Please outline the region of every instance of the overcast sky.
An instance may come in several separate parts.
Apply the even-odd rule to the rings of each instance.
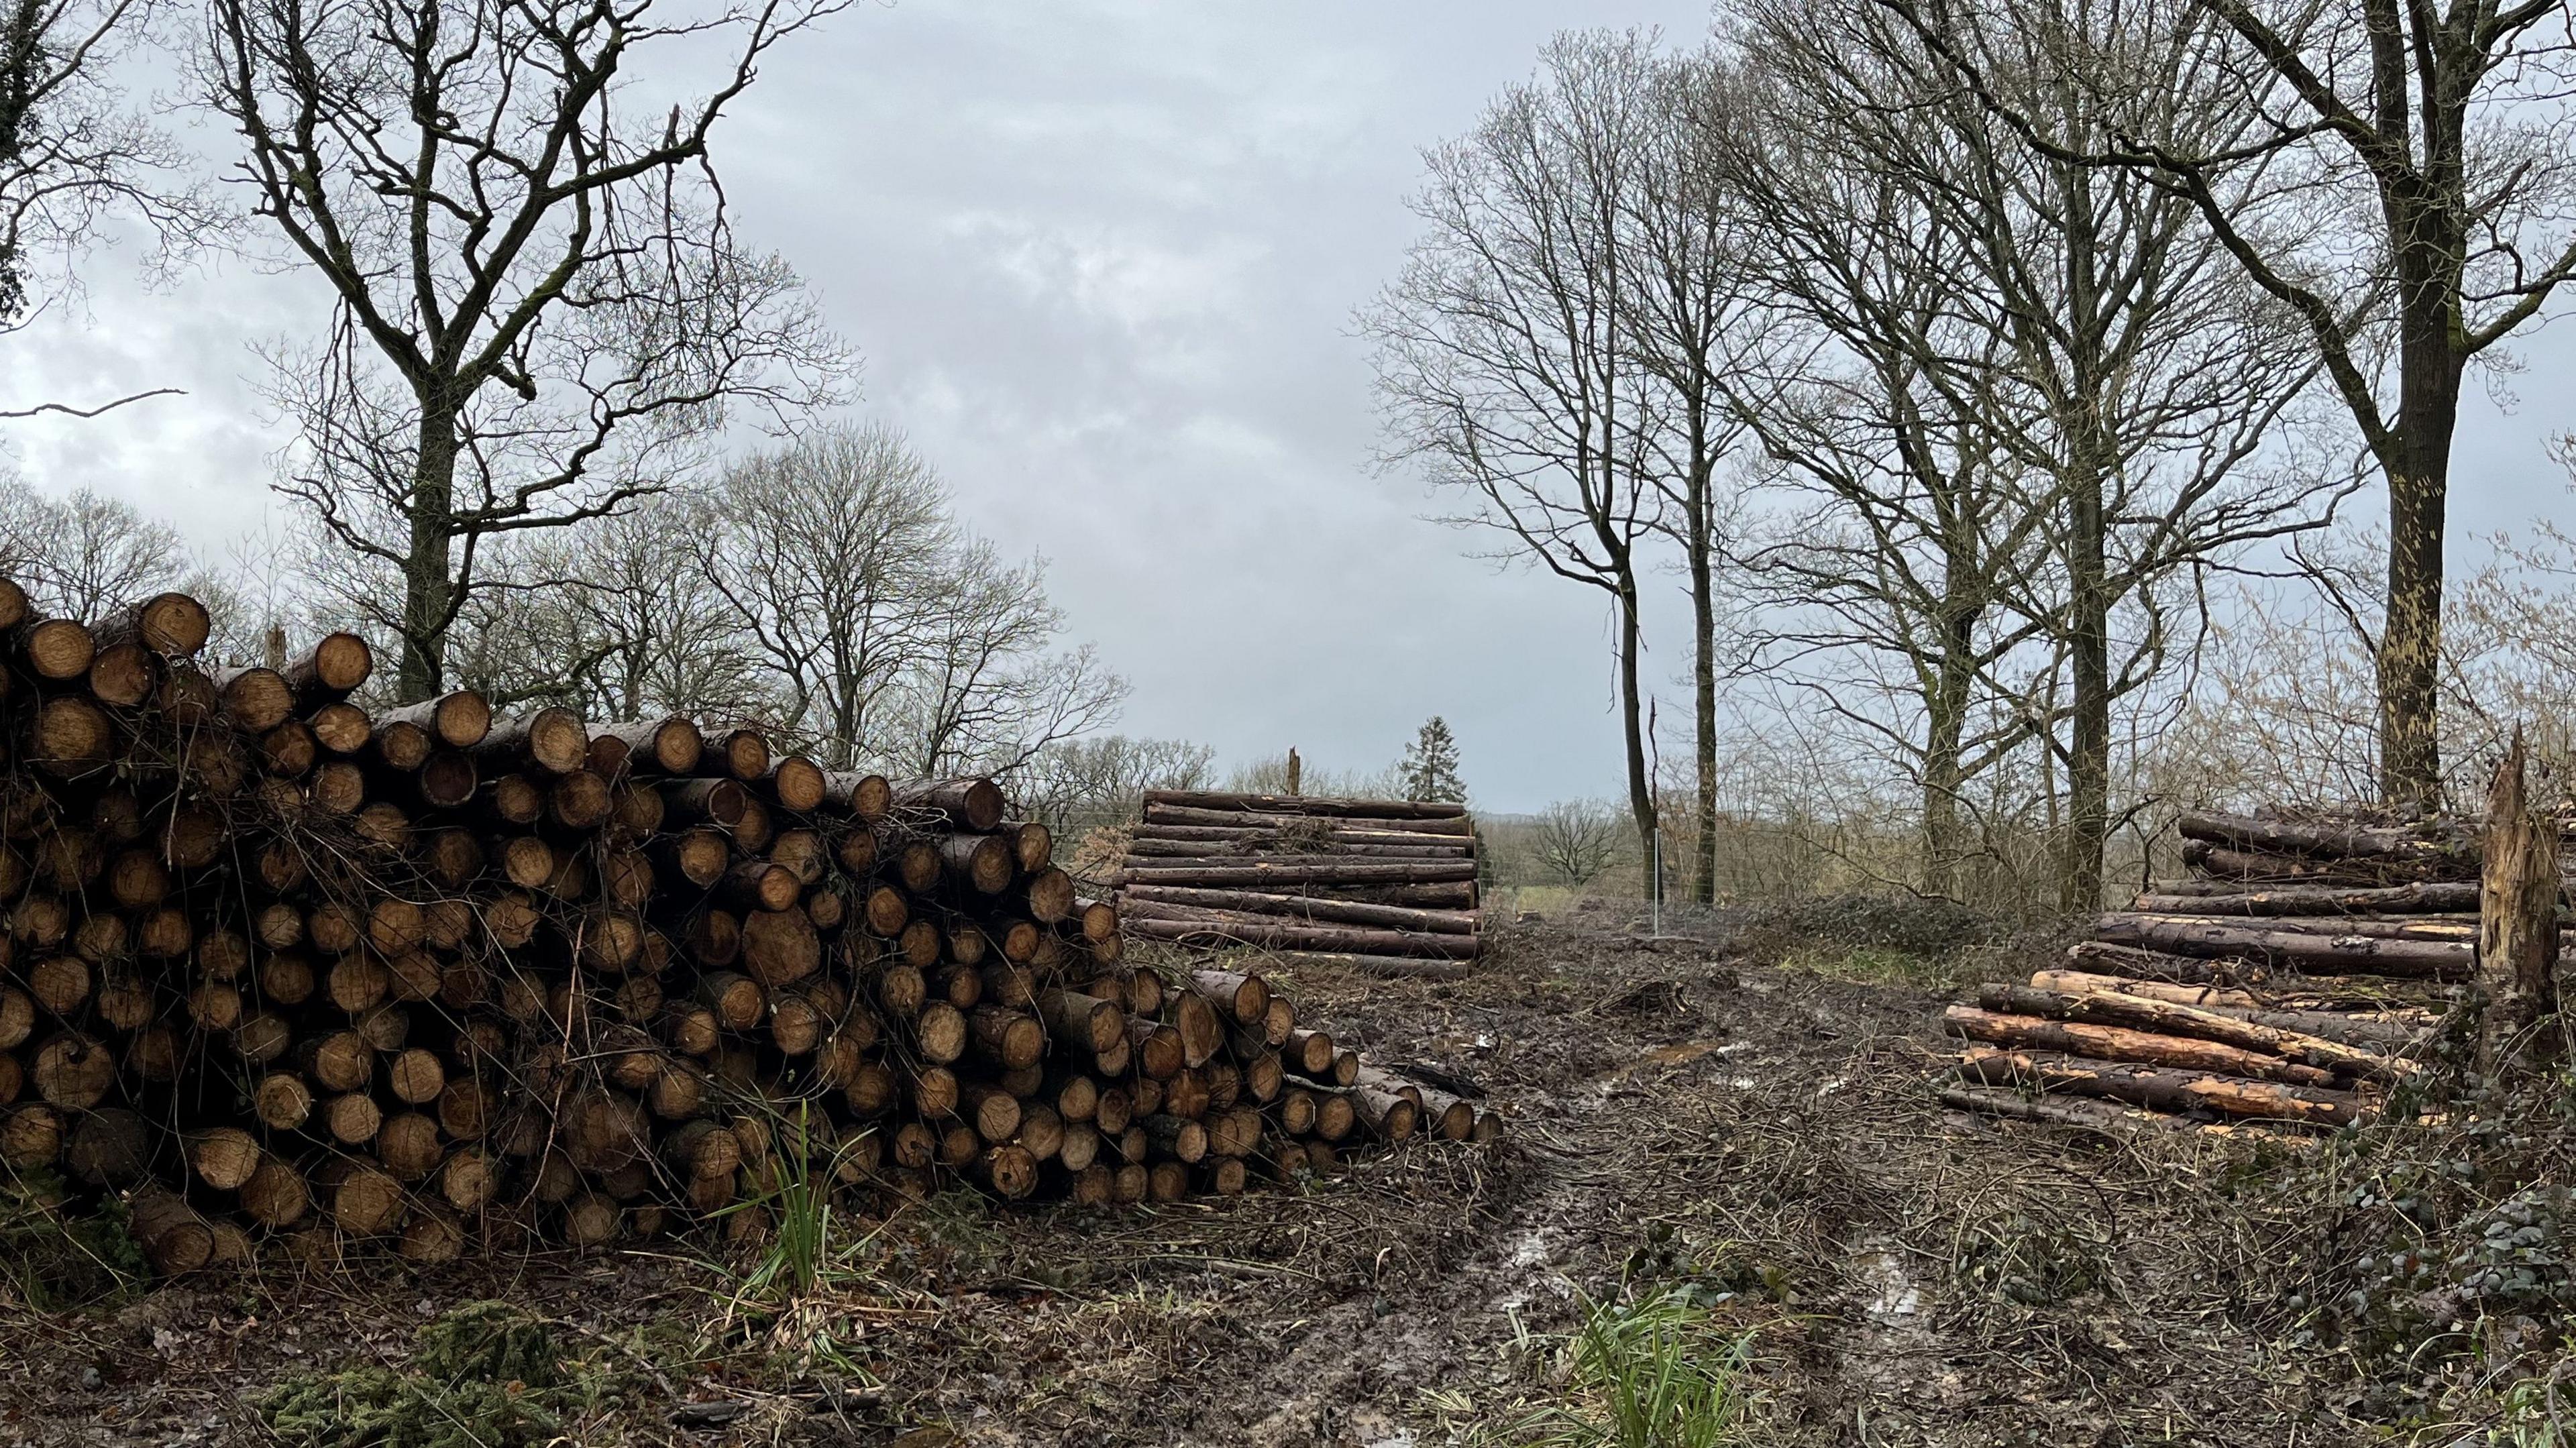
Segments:
[[[1564,26],[1644,24],[1695,37],[1708,22],[1697,0],[1245,4],[906,0],[859,6],[773,60],[715,144],[742,234],[788,255],[864,360],[862,414],[901,425],[952,482],[967,520],[1013,552],[1043,551],[1073,630],[1135,684],[1122,731],[1205,740],[1234,762],[1298,746],[1317,767],[1377,769],[1435,712],[1457,729],[1470,789],[1487,808],[1514,810],[1621,789],[1606,613],[1591,591],[1468,556],[1489,542],[1420,520],[1431,504],[1412,481],[1372,474],[1376,421],[1351,316],[1393,273],[1415,226],[1403,203],[1419,177],[1419,148],[1464,130],[1495,90],[1526,75],[1545,36]],[[160,384],[188,389],[98,423],[20,422],[0,437],[32,482],[115,493],[177,523],[209,550],[263,522],[271,460],[284,435],[256,403],[254,343],[311,327],[314,303],[302,281],[217,262],[162,295],[135,286],[112,257],[97,264],[87,315],[60,314],[0,344],[0,397],[93,398]],[[2464,422],[2457,475],[2462,534],[2566,514],[2564,478],[2541,454],[2542,434],[2563,426],[2576,349],[2564,324],[2528,344],[2512,410],[2479,399]],[[1684,751],[1686,640],[1667,636],[1656,649],[1668,751]]]

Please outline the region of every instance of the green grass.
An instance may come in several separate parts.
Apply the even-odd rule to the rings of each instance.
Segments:
[[[1583,1324],[1562,1346],[1565,1398],[1516,1425],[1512,1440],[1552,1448],[1726,1448],[1747,1442],[1749,1394],[1745,1385],[1751,1334],[1719,1331],[1686,1288],[1663,1291],[1631,1302],[1585,1302]]]

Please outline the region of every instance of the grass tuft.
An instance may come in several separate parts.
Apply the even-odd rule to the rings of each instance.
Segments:
[[[1750,1332],[1727,1334],[1717,1329],[1689,1289],[1680,1287],[1624,1303],[1584,1301],[1582,1326],[1562,1345],[1565,1398],[1516,1425],[1511,1440],[1547,1448],[1723,1448],[1747,1442]]]

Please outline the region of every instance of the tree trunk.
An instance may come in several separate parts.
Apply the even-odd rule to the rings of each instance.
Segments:
[[[1717,700],[1716,629],[1711,556],[1715,546],[1711,516],[1711,463],[1706,454],[1706,391],[1694,391],[1691,406],[1688,553],[1694,632],[1693,688],[1696,792],[1692,900],[1710,906],[1715,900],[1717,797]]]
[[[395,702],[406,705],[432,699],[444,690],[444,649],[454,582],[451,570],[454,474],[457,461],[456,412],[441,399],[425,395],[409,506],[409,539],[405,558],[401,651]]]
[[[2097,1061],[2050,1054],[1970,1048],[1959,1067],[1962,1079],[1992,1085],[2008,1085],[2114,1100],[2167,1112],[2204,1110],[2231,1117],[2287,1120],[2325,1126],[2341,1126],[2360,1118],[2362,1100],[2353,1093],[2256,1081],[2227,1075]]]
[[[1922,881],[1925,894],[1955,899],[1958,889],[1959,842],[1958,805],[1963,780],[1962,741],[1976,665],[1971,651],[1976,610],[1972,604],[1956,605],[1962,586],[1955,583],[1948,590],[1954,597],[1936,621],[1942,636],[1940,652],[1926,698],[1926,730],[1922,783]],[[1964,566],[1953,561],[1949,566],[1952,579],[1960,578]]]
[[[2106,562],[2107,541],[2101,476],[2088,459],[2070,480],[2069,553],[2070,595],[2071,738],[2067,766],[2067,827],[2061,863],[2060,904],[2068,912],[2094,908],[2099,905],[2109,814],[2108,796],[2111,738],[2111,690]]]
[[[2407,200],[2382,184],[2397,279],[2399,395],[2395,437],[2379,451],[2388,491],[2389,525],[2385,613],[2376,661],[2380,701],[2382,791],[2387,804],[2425,814],[2440,807],[2441,779],[2438,727],[2438,693],[2448,476],[2464,362],[2456,334],[2466,217],[2449,196]]]
[[[2047,1051],[2093,1060],[2128,1062],[2322,1088],[2335,1086],[2334,1072],[2217,1042],[2121,1027],[2000,1012],[1954,1004],[1944,1010],[1943,1027],[1951,1035],[2017,1049]]]
[[[1635,582],[1623,558],[1616,598],[1619,612],[1619,691],[1630,803],[1640,845],[1640,861],[1650,877],[1648,899],[1661,899],[1663,884],[1655,849],[1658,823],[1657,808],[1648,771],[1640,682],[1641,626]]]
[[[2479,1059],[2481,1070],[2493,1076],[2541,1053],[2530,1049],[2525,1032],[2554,1009],[2553,988],[2560,943],[2558,919],[2558,829],[2555,819],[2528,805],[2524,743],[2518,728],[2489,790],[2475,990],[2481,1000]]]

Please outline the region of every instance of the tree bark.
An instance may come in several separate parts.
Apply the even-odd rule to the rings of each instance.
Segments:
[[[2052,1054],[1971,1048],[1959,1066],[1962,1079],[1990,1085],[2015,1086],[2114,1100],[2165,1112],[2205,1111],[2236,1118],[2284,1120],[2328,1127],[2348,1124],[2360,1118],[2364,1102],[2354,1093],[2252,1080],[2228,1075],[2088,1060]]]
[[[2231,893],[2146,893],[2135,898],[2130,909],[2142,913],[2254,916],[2327,916],[2339,914],[2411,916],[2476,912],[2480,887],[2466,882],[2427,882],[2380,887],[2296,886]]]
[[[2101,1061],[2129,1062],[2322,1088],[2335,1085],[2334,1072],[2213,1041],[2120,1027],[1997,1012],[1955,1004],[1945,1009],[1942,1023],[1948,1034],[2016,1049],[2049,1051]]]
[[[1158,805],[1205,811],[1241,811],[1296,816],[1324,816],[1359,819],[1415,820],[1464,818],[1468,812],[1465,804],[1443,801],[1380,800],[1294,795],[1273,795],[1178,789],[1145,791],[1142,804],[1149,810]]]
[[[2548,1056],[2532,1027],[2555,1009],[2554,982],[2560,947],[2558,833],[2556,821],[2528,804],[2524,742],[2518,728],[2489,790],[2480,903],[2475,994],[2480,1004],[2479,1062],[2482,1071],[2492,1076]]]
[[[1481,917],[1477,912],[1424,909],[1333,900],[1307,896],[1167,885],[1141,885],[1128,888],[1121,896],[1128,901],[1192,907],[1242,914],[1276,915],[1311,921],[1327,921],[1407,931],[1471,935],[1479,930]]]

